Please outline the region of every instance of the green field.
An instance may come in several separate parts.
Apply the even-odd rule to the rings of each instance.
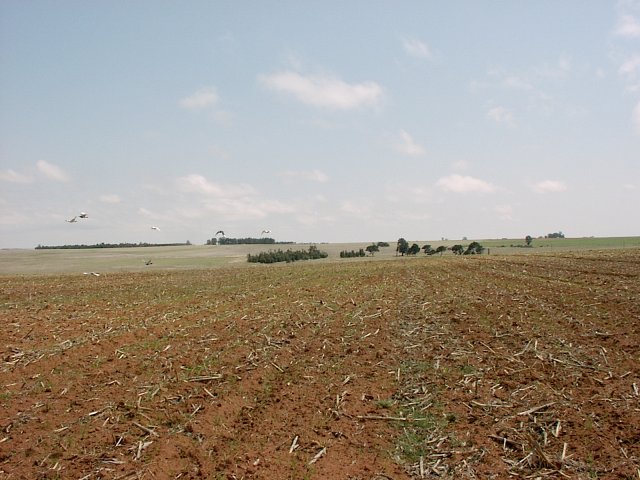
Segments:
[[[288,245],[245,245],[207,246],[201,245],[157,247],[111,248],[64,250],[40,250],[12,249],[0,250],[0,275],[27,274],[48,274],[93,272],[106,273],[113,272],[212,268],[224,266],[247,266],[246,255],[277,249],[307,249],[310,244]],[[531,247],[525,247],[524,239],[477,239],[486,249],[486,254],[495,255],[530,254],[575,250],[595,250],[629,248],[640,248],[640,237],[573,238],[557,239],[534,239]],[[319,248],[329,254],[328,258],[318,262],[387,260],[395,258],[396,240],[388,241],[390,247],[383,247],[372,257],[349,259],[340,259],[340,252],[344,250],[356,250],[367,247],[368,243],[343,243],[317,244]],[[422,246],[429,243],[434,249],[441,245],[450,246],[457,244],[468,245],[472,240],[423,241],[407,239],[410,244],[415,243]],[[144,265],[149,259],[152,265]],[[452,255],[449,251],[444,255]]]

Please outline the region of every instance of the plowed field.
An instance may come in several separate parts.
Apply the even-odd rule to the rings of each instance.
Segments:
[[[68,478],[73,479],[306,479],[515,478],[640,478],[640,249],[551,255],[405,258],[190,270],[82,275],[0,276],[0,479]]]

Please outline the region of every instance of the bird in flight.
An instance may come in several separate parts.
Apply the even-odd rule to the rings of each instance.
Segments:
[[[216,235],[216,236],[220,234],[224,237],[225,236],[225,232],[221,230],[217,231],[215,235]]]
[[[79,214],[79,218],[85,219],[88,218],[88,214],[86,212],[82,212]]]
[[[263,230],[261,233],[261,235],[268,234],[272,232],[269,230]]]
[[[146,260],[145,263],[145,265],[151,265],[154,263],[150,260]]]
[[[156,226],[152,226],[151,229],[154,230],[160,231],[160,228]]]
[[[83,272],[83,275],[92,275],[97,277],[100,276],[100,273],[94,272]]]
[[[71,223],[76,223],[77,221],[77,216],[74,216],[73,218],[65,220],[66,222]]]

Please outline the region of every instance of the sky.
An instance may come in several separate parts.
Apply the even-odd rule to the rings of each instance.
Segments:
[[[561,230],[567,237],[640,235],[640,0],[435,1],[370,0],[138,1],[3,0],[0,4],[0,248],[30,248],[47,245],[135,242],[203,244],[222,229],[228,238],[260,237],[263,229],[279,242],[373,242],[382,241],[536,237]],[[74,223],[65,222],[82,212],[89,216]]]

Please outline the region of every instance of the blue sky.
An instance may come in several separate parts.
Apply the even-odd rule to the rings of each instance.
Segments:
[[[640,235],[640,1],[603,2],[598,0],[514,2],[478,1],[188,1],[7,1],[0,2],[0,248],[106,242],[204,242],[222,228],[229,237],[256,237],[267,228],[275,239],[302,242],[366,242],[404,238],[418,240],[539,236],[560,230],[568,236]],[[83,211],[90,216],[75,223],[64,222]]]

